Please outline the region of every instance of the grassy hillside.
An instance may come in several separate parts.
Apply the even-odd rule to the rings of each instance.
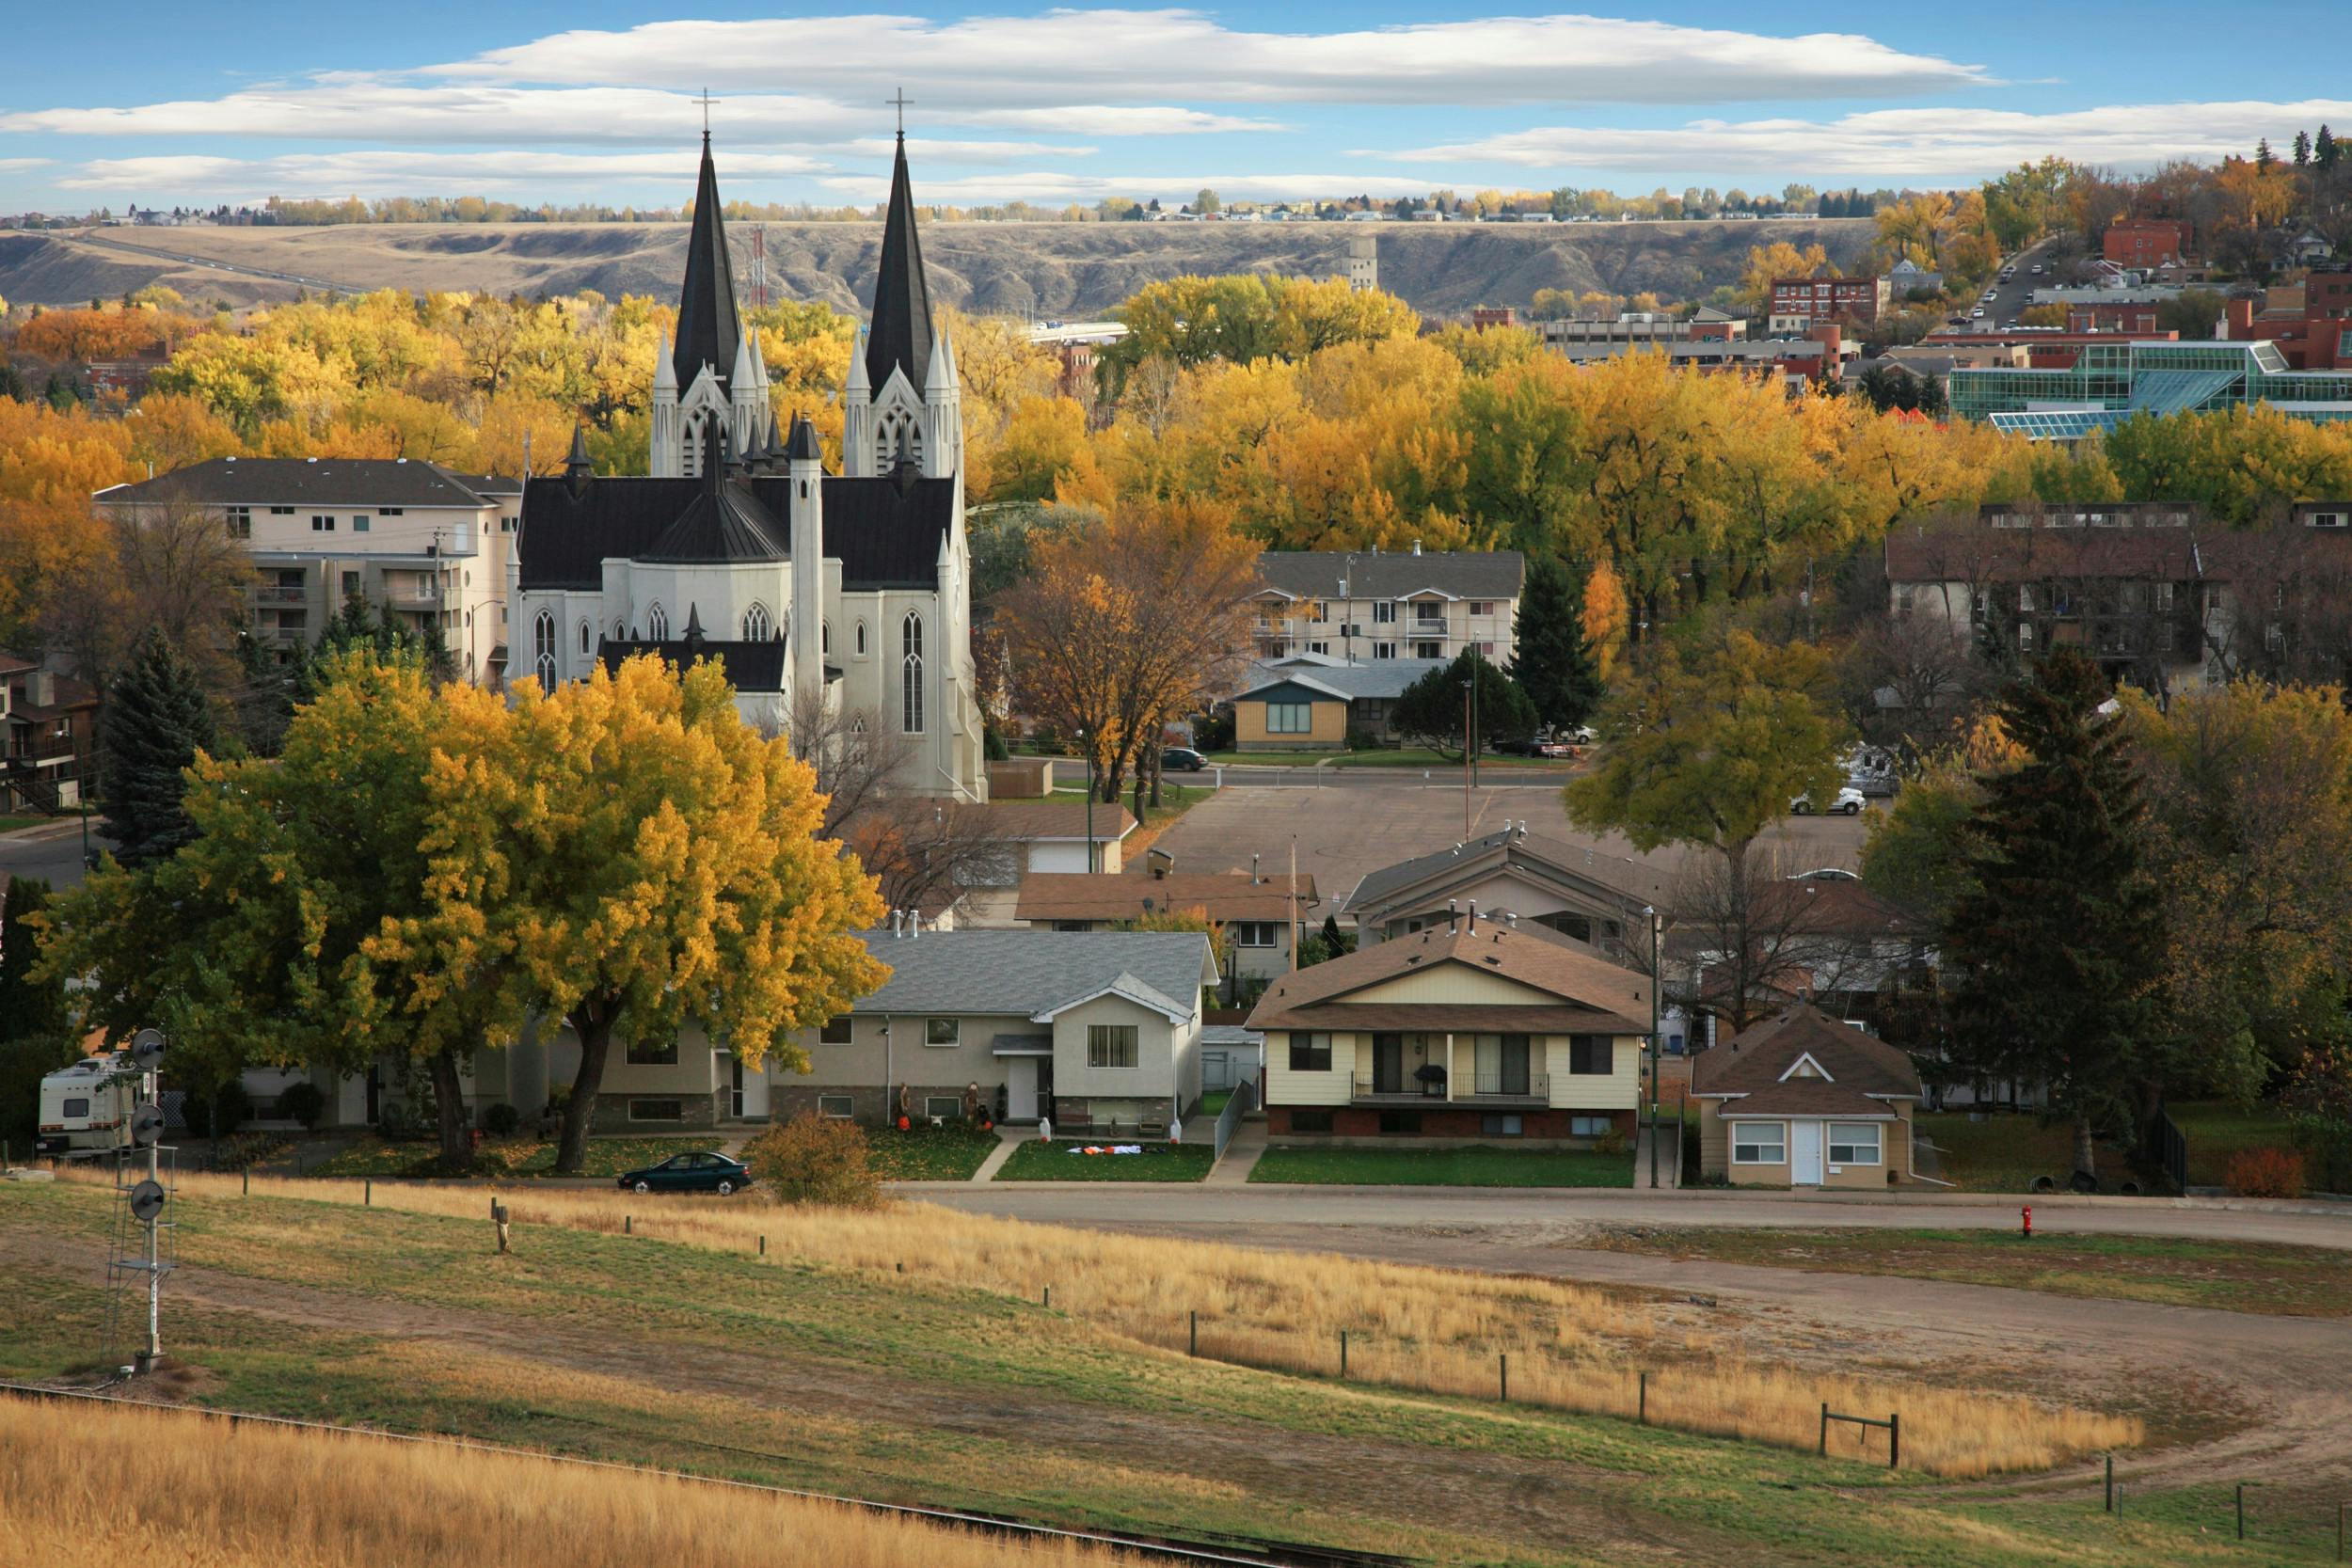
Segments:
[[[1526,306],[1541,287],[1692,297],[1737,279],[1750,246],[1774,240],[1824,245],[1833,260],[1851,266],[1867,252],[1873,226],[1867,219],[1548,226],[1298,223],[1260,225],[934,223],[924,228],[923,245],[934,300],[975,311],[1072,320],[1100,314],[1150,281],[1182,274],[1268,270],[1326,277],[1340,272],[1351,238],[1377,236],[1381,284],[1424,312],[1454,315],[1476,304]],[[160,281],[194,298],[246,303],[290,296],[298,278],[358,289],[674,294],[682,275],[685,229],[677,225],[389,225],[304,229],[128,229],[0,237],[0,296],[20,303],[72,304]],[[870,297],[881,236],[877,224],[768,224],[771,289],[858,310]],[[738,286],[749,291],[749,224],[730,229]]]
[[[2085,1504],[2086,1473],[1958,1482],[1870,1460],[1682,1432],[1538,1405],[1548,1361],[1556,1391],[1628,1354],[1694,1389],[1713,1371],[1760,1375],[1675,1305],[1541,1282],[1072,1232],[910,1208],[874,1218],[537,1190],[516,1195],[516,1253],[494,1257],[479,1189],[377,1188],[374,1209],[354,1207],[349,1184],[197,1183],[180,1203],[182,1260],[167,1308],[168,1392],[199,1403],[485,1439],[861,1497],[978,1509],[1047,1522],[1206,1537],[1304,1541],[1445,1562],[1708,1561],[2026,1563],[2249,1561],[2190,1524],[2188,1502],[2150,1492],[2120,1526]],[[66,1184],[0,1192],[0,1269],[31,1286],[0,1297],[0,1376],[49,1376],[90,1365],[103,1307],[97,1280],[107,1195]],[[2000,1426],[2062,1416],[2047,1407],[1883,1381],[1836,1396],[1902,1403],[1922,1444],[1971,1408]],[[1508,1335],[1516,1346],[1514,1403],[1483,1388],[1438,1391],[1452,1352]],[[1349,1382],[1308,1355],[1279,1370],[1282,1337],[1319,1341],[1335,1320],[1358,1325]],[[1203,1310],[1202,1357],[1184,1354],[1188,1309]],[[1029,1291],[1033,1280],[1056,1285],[1050,1309]]]

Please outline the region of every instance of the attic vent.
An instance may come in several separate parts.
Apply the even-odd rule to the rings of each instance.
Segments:
[[[1422,960],[1422,955],[1418,954],[1414,954],[1407,957],[1406,961],[1408,965],[1416,964]]]
[[[1493,955],[1485,956],[1484,961],[1491,965],[1500,966],[1501,960],[1499,956]]]

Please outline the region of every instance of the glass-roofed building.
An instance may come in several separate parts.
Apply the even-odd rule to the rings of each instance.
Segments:
[[[1954,368],[1948,379],[1949,403],[1953,412],[2041,440],[2073,440],[2110,427],[2137,413],[2165,414],[2213,410],[2267,403],[2292,417],[2321,421],[2352,420],[2352,371],[2293,371],[2271,341],[2196,341],[2151,340],[2085,346],[2069,368]]]

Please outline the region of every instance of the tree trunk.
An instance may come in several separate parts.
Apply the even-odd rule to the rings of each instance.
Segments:
[[[464,1101],[459,1063],[455,1052],[444,1050],[430,1057],[427,1065],[436,1098],[441,1168],[453,1174],[470,1170],[473,1161],[469,1121]]]
[[[2077,1173],[2095,1177],[2095,1143],[2092,1125],[2088,1116],[2078,1115],[2074,1120],[2074,1168]]]
[[[580,1061],[564,1114],[555,1169],[559,1175],[579,1175],[583,1164],[585,1137],[592,1121],[611,1043],[614,1013],[608,999],[599,997],[585,1001],[567,1017],[580,1043]]]

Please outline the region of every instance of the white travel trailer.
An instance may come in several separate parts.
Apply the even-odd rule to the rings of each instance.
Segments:
[[[123,1053],[94,1055],[44,1077],[40,1084],[36,1150],[38,1154],[71,1158],[128,1147],[128,1121],[136,1104],[143,1075]]]

